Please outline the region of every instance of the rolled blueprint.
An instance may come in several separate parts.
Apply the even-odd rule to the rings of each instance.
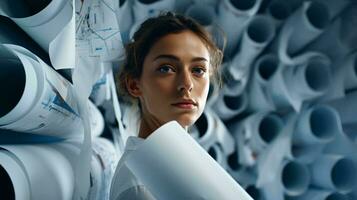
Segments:
[[[347,195],[342,194],[337,192],[329,191],[331,190],[315,189],[310,189],[303,194],[299,196],[291,197],[289,197],[289,200],[329,200],[348,200]]]
[[[196,122],[191,129],[196,130],[191,132],[197,132],[198,136],[197,141],[204,149],[208,150],[215,143],[220,144],[224,155],[229,155],[235,150],[234,145],[234,140],[230,133],[221,120],[211,109],[207,107],[204,112]]]
[[[267,15],[271,17],[274,21],[275,25],[276,28],[280,27],[280,26],[290,15],[292,11],[292,9],[289,3],[283,0],[274,0],[269,3],[269,4],[266,11]]]
[[[315,99],[321,96],[326,93],[331,83],[331,79],[330,62],[327,57],[322,54],[321,55],[310,58],[306,64],[296,66],[292,67],[286,66],[281,63],[280,64],[277,71],[271,79],[267,87],[275,103],[276,107],[280,108],[292,106],[296,112],[300,110],[303,102],[310,100]]]
[[[252,79],[248,87],[248,110],[253,111],[271,111],[275,110],[275,106],[272,98],[271,97],[267,88],[268,81],[273,77],[277,70],[279,63],[278,57],[274,54],[265,54],[259,58],[256,62],[253,70]]]
[[[234,80],[238,80],[245,76],[249,76],[249,72],[251,71],[253,61],[261,52],[273,38],[275,35],[275,27],[273,21],[269,17],[262,15],[255,15],[250,21],[243,33],[242,39],[238,53],[234,57],[228,69],[233,77]]]
[[[222,168],[227,169],[227,159],[226,155],[224,155],[221,144],[215,143],[208,149],[208,153]]]
[[[170,11],[174,9],[175,4],[175,0],[136,0],[133,2],[133,6],[132,8],[135,21],[136,22],[143,22],[145,19],[156,16],[162,11]]]
[[[335,109],[328,106],[322,105],[316,105],[308,109],[301,111],[301,115],[299,117],[297,124],[296,129],[293,135],[293,143],[300,145],[309,145],[325,143],[331,142],[335,137],[337,133],[342,132],[341,121],[338,114]]]
[[[246,109],[247,105],[247,97],[245,92],[241,94],[236,96],[232,96],[226,95],[223,93],[219,96],[216,102],[213,106],[212,108],[222,120],[227,120],[241,113]]]
[[[242,33],[245,27],[248,23],[251,17],[257,13],[259,8],[262,1],[260,0],[225,0],[219,3],[218,14],[217,22],[221,27],[224,31],[226,33],[227,39],[226,55],[233,55],[237,47]]]
[[[17,75],[20,86],[20,88],[24,88],[23,91],[9,93],[5,112],[3,112],[0,118],[0,128],[9,129],[22,132],[26,132],[56,136],[60,137],[79,136],[83,133],[80,132],[82,125],[76,110],[76,103],[71,84],[52,69],[36,56],[27,50],[21,47],[13,45],[1,45],[1,51],[6,52],[5,56],[2,53],[2,57],[10,57],[10,59],[13,64],[3,69],[8,71],[9,67],[18,72],[21,76]],[[8,79],[3,79],[0,81],[11,81]],[[8,84],[12,82],[5,82],[2,84]]]
[[[165,124],[151,134],[138,148],[127,157],[126,163],[128,167],[133,173],[150,191],[157,199],[226,199],[242,199],[240,200],[252,199],[222,167],[208,155],[205,150],[201,148],[177,122],[172,121]],[[204,165],[205,170],[201,170]]]
[[[345,89],[346,90],[356,89],[357,87],[357,52],[356,52],[349,56],[348,56],[344,67],[346,68],[345,73],[344,83]]]
[[[329,189],[340,192],[344,193],[349,192],[353,189],[356,183],[356,163],[352,160],[344,157],[340,155],[322,155],[312,164],[311,168],[312,180],[312,185],[317,186],[321,188]]]
[[[1,8],[9,8],[4,10],[0,9],[0,14],[10,18],[29,35],[46,51],[48,52],[53,66],[57,69],[70,68],[74,68],[75,46],[75,25],[72,1],[66,0],[60,0],[58,1],[52,1],[40,11],[34,15],[24,16],[19,15],[20,10],[14,9],[10,6],[6,6]],[[27,7],[24,4],[23,7]]]

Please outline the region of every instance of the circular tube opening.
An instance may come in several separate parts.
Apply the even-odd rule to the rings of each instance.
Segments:
[[[209,148],[208,153],[214,160],[217,160],[217,151],[216,150],[213,146]]]
[[[331,172],[331,178],[333,183],[338,191],[344,192],[348,192],[352,190],[356,183],[356,179],[357,177],[355,174],[357,169],[355,164],[352,160],[344,158],[342,158],[335,164]]]
[[[314,60],[309,62],[306,68],[305,75],[306,81],[309,87],[315,91],[325,91],[330,83],[330,73],[329,66],[322,62],[317,60]]]
[[[264,117],[259,125],[259,132],[260,136],[264,142],[269,143],[274,140],[279,133],[283,125],[281,120],[275,115],[266,115],[268,116]]]
[[[336,133],[337,131],[338,133],[337,126],[338,120],[336,117],[335,113],[330,109],[326,107],[317,107],[311,112],[310,119],[310,123],[311,131],[315,137],[319,138],[321,140],[326,142],[332,140]]]
[[[18,60],[12,59],[0,58],[1,73],[0,74],[0,91],[5,95],[1,95],[0,102],[0,117],[2,117],[11,111],[17,104],[21,98],[25,88],[26,80],[25,70],[24,69],[21,62]]]
[[[191,17],[197,21],[202,25],[204,26],[208,26],[212,24],[213,23],[213,19],[214,15],[213,10],[209,9],[209,7],[203,6],[199,6],[195,5],[197,6],[192,6],[187,10],[186,14]]]
[[[4,199],[11,200],[15,200],[15,191],[13,185],[13,184],[9,175],[4,168],[0,164],[0,176],[1,194],[1,198]]]
[[[324,4],[316,2],[312,2],[307,10],[306,14],[309,21],[315,28],[320,29],[324,29],[329,23],[329,15],[328,10]]]
[[[268,8],[268,10],[271,16],[275,19],[279,20],[283,20],[287,19],[287,18],[290,14],[290,8],[286,1],[273,1]]]
[[[303,193],[307,188],[309,184],[310,180],[309,172],[308,171],[306,167],[296,162],[290,162],[284,166],[282,173],[282,182],[285,189],[288,194],[293,195],[298,195]]]
[[[141,3],[146,4],[151,4],[162,0],[137,0]]]
[[[244,99],[242,95],[237,95],[239,96],[224,96],[224,102],[229,109],[236,110],[240,109],[243,105]]]
[[[207,116],[205,112],[203,112],[203,113],[198,119],[195,124],[196,128],[197,127],[199,134],[199,136],[200,138],[204,136],[208,129],[208,121]]]
[[[276,56],[270,56],[268,57],[264,57],[260,63],[259,62],[258,68],[258,72],[260,76],[263,80],[267,81],[273,76],[277,69],[278,65],[278,60]]]
[[[256,0],[230,0],[231,3],[236,9],[241,10],[248,10],[254,7],[255,3],[256,5]]]
[[[255,185],[251,185],[246,188],[246,192],[255,200],[262,200],[263,198],[263,196],[259,189],[254,186]]]
[[[247,31],[249,37],[254,41],[258,43],[263,43],[267,42],[271,39],[273,38],[274,34],[275,28],[269,18],[264,17],[260,16],[259,17],[255,17],[250,23],[248,26]]]

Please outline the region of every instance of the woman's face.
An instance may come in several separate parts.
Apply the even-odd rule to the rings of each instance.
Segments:
[[[138,81],[139,97],[141,104],[143,117],[152,117],[162,124],[172,120],[176,120],[184,127],[192,125],[199,117],[202,113],[205,106],[209,88],[209,83],[210,57],[209,52],[204,43],[192,31],[185,31],[180,33],[167,35],[158,40],[152,47],[144,60],[142,75]]]

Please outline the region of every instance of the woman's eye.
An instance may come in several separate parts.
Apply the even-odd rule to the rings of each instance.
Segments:
[[[197,75],[202,76],[203,76],[206,71],[206,69],[201,67],[196,67],[192,69],[192,72]]]
[[[161,66],[156,70],[161,73],[166,73],[173,72],[174,71],[172,67],[168,65],[163,65]]]

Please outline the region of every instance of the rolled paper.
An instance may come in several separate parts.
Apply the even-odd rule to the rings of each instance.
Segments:
[[[328,106],[329,105],[335,109],[338,112],[341,119],[342,124],[353,124],[357,122],[356,115],[354,111],[357,109],[357,92],[355,91],[347,94],[346,97],[333,100],[328,102]]]
[[[227,38],[226,55],[232,55],[237,47],[242,33],[245,27],[248,23],[251,17],[257,13],[259,8],[262,1],[260,0],[225,0],[220,3],[218,9],[217,23],[219,24],[226,34]]]
[[[101,135],[103,133],[105,124],[103,115],[102,114],[98,108],[91,102],[88,105],[89,117],[90,121],[91,135],[93,137],[97,137]]]
[[[4,129],[0,129],[0,145],[11,144],[32,144],[51,143],[63,141],[63,139],[61,138],[51,136],[34,134],[28,133],[17,132],[9,130]]]
[[[280,27],[280,26],[290,15],[292,11],[292,9],[288,2],[287,2],[283,0],[274,0],[269,3],[269,4],[266,11],[267,15],[271,17],[274,21],[275,25],[276,28]]]
[[[120,27],[122,39],[124,44],[128,43],[129,41],[129,36],[130,28],[134,21],[133,16],[132,5],[132,1],[128,0],[120,0],[119,3],[119,7],[120,8],[116,9],[115,15],[116,14],[118,25]]]
[[[74,33],[75,35],[74,16],[73,7],[70,0],[61,0],[57,1],[51,2],[40,11],[33,15],[22,16],[17,13],[22,11],[21,10],[11,9],[4,11],[0,14],[10,18],[29,35],[46,51],[49,53],[51,62],[56,69],[70,68],[74,68],[75,64],[74,58],[75,56],[75,40]],[[12,6],[4,6],[10,8]]]
[[[267,90],[267,85],[271,78],[277,70],[279,63],[278,57],[274,54],[265,54],[259,58],[255,63],[251,82],[248,86],[248,110],[253,111],[272,111],[276,109],[272,98]]]
[[[275,35],[275,27],[273,21],[269,17],[262,15],[255,15],[250,21],[243,33],[239,51],[234,57],[228,70],[232,70],[231,74],[235,80],[239,80],[244,76],[249,76],[249,72],[252,67],[252,64],[254,60],[268,44],[272,40]]]
[[[210,147],[207,152],[222,168],[227,169],[227,166],[226,157],[223,152],[221,145],[220,145],[217,143],[216,143]]]
[[[9,176],[11,181],[5,185],[12,185],[15,195],[14,195],[16,199],[65,199],[69,200],[72,199],[74,184],[73,171],[71,165],[64,155],[48,146],[44,145],[40,146],[41,145],[2,145],[0,149],[0,164]]]
[[[216,139],[218,144],[221,145],[223,153],[226,156],[234,152],[235,150],[235,144],[233,136],[231,134],[226,126],[218,116],[212,110],[212,116],[214,120],[214,127],[213,127],[215,131],[217,139]]]
[[[328,25],[330,21],[330,16],[329,12],[327,8],[324,4],[314,1],[315,2],[304,2],[300,8],[293,14],[288,18],[284,25],[285,26],[293,26],[294,30],[292,34],[289,39],[289,43],[287,51],[288,55],[292,55],[296,53],[313,40],[320,35],[323,31]]]
[[[280,179],[284,189],[284,192],[289,195],[294,196],[300,195],[304,193],[307,189],[310,183],[310,177],[311,179],[310,173],[306,165],[294,161],[290,161],[283,165],[281,173],[281,177]]]
[[[296,129],[293,135],[293,140],[294,144],[301,145],[309,145],[327,143],[332,141],[338,133],[342,131],[341,122],[338,113],[332,108],[328,106],[322,105],[317,105],[310,108],[305,111],[302,111],[297,123]]]
[[[20,97],[17,92],[13,92],[14,97],[9,97],[10,101],[5,100],[7,108],[3,111],[0,120],[0,127],[4,129],[8,129],[21,132],[25,132],[62,137],[81,137],[82,124],[76,109],[77,109],[76,101],[71,84],[43,62],[42,60],[27,50],[21,47],[12,45],[1,45],[2,51],[11,52],[12,55],[7,54],[7,57],[11,57],[11,65],[12,70],[16,70],[21,76],[17,75],[19,84],[23,83],[23,93]],[[1,79],[7,84],[12,83],[7,79]],[[4,70],[11,66],[7,65],[6,64]]]
[[[342,194],[340,193],[327,190],[315,189],[309,189],[308,191],[303,194],[299,196],[289,197],[289,200],[307,200],[305,199],[314,200],[348,200],[347,195]]]
[[[349,90],[356,89],[357,87],[357,53],[351,54],[353,55],[348,56],[348,59],[345,64],[346,71],[344,80],[345,80],[344,84],[345,86],[345,90]]]
[[[293,144],[290,149],[289,155],[290,159],[292,159],[298,162],[305,164],[310,164],[312,163],[324,152],[325,144],[304,145],[301,146]]]
[[[306,64],[296,66],[292,67],[286,66],[280,63],[277,71],[271,79],[267,87],[272,97],[276,107],[281,108],[288,107],[292,106],[295,111],[299,111],[303,103],[308,100],[316,99],[326,93],[328,89],[331,82],[330,62],[326,56],[320,54],[320,56],[310,58]]]
[[[203,26],[209,31],[211,31],[214,21],[215,17],[215,12],[214,7],[206,4],[207,5],[204,4],[202,5],[198,3],[194,3],[196,4],[193,4],[189,7],[188,8],[185,13],[188,16],[194,19]]]
[[[150,17],[152,17],[156,16],[162,11],[170,11],[174,9],[175,4],[175,0],[135,0],[132,5],[133,15],[136,23],[137,22],[141,22]]]
[[[215,104],[214,104],[212,109],[214,110],[221,119],[226,120],[230,119],[237,115],[241,113],[246,109],[247,105],[247,98],[246,93],[242,93],[241,95],[235,96],[231,96],[223,94],[220,95]]]
[[[249,76],[248,75],[244,76],[237,80],[234,79],[233,70],[229,70],[229,68],[227,67],[225,72],[226,72],[226,75],[230,78],[225,82],[227,83],[223,86],[223,90],[221,93],[231,96],[235,96],[242,95],[243,92],[244,94],[244,89],[245,89],[248,83]]]
[[[177,0],[175,2],[175,11],[178,13],[183,13],[181,14],[185,13],[188,8],[189,7],[194,3],[198,3],[200,2],[195,2],[195,0],[181,0],[177,1]]]
[[[350,2],[347,0],[336,1],[332,0],[316,0],[320,3],[323,3],[327,8],[330,15],[330,18],[333,19],[339,15],[340,15],[341,12],[348,6]]]
[[[155,131],[133,152],[127,158],[126,163],[128,167],[133,173],[150,191],[157,199],[238,199],[252,199],[228,173],[203,149],[187,133],[177,122],[172,121],[165,124]],[[202,170],[202,166],[205,166],[205,170]]]
[[[357,168],[356,163],[352,160],[343,156],[339,155],[323,155],[318,158],[311,166],[312,181],[312,185],[322,188],[329,189],[343,193],[350,192],[354,187],[356,183],[356,176],[355,172]]]

